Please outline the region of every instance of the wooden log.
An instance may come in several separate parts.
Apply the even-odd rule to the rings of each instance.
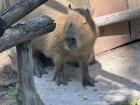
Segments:
[[[1,17],[5,22],[6,20],[7,25],[10,26],[14,23],[18,21],[18,20],[22,18],[29,13],[39,6],[49,0],[20,0],[20,2],[15,3],[15,4],[2,14]]]
[[[32,53],[31,41],[26,41],[28,42],[25,42],[21,44],[17,45],[17,56],[18,60],[19,74],[21,89],[21,96],[22,100],[21,101],[21,105],[44,105],[43,103],[37,94],[35,89],[33,75],[33,68]]]
[[[5,29],[3,29],[3,26],[2,29],[4,30],[7,28],[9,27],[16,22],[29,13],[39,6],[49,0],[20,0],[20,2],[15,3],[15,4],[2,14],[1,15],[0,20],[3,20],[7,26],[6,25]],[[3,32],[1,35],[0,33],[0,36],[2,36]],[[0,24],[0,28],[1,30],[1,25]]]
[[[6,31],[2,37],[0,39],[0,52],[1,52],[14,46],[18,44],[31,39],[42,35],[46,33],[48,33],[54,30],[56,25],[52,19],[47,16],[43,16],[36,18],[30,21],[24,22],[23,21],[21,25],[21,23],[14,26],[6,30]]]
[[[120,22],[127,21],[138,18],[140,18],[140,8],[138,9],[131,9],[119,12],[107,15],[103,16],[102,16],[95,18],[94,19],[95,22],[98,27],[102,27],[108,25]]]

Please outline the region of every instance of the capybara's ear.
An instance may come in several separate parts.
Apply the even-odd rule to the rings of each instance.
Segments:
[[[94,14],[95,8],[90,8],[92,9],[86,9],[86,12],[92,16]]]
[[[68,7],[70,9],[72,9],[71,4],[69,4]]]

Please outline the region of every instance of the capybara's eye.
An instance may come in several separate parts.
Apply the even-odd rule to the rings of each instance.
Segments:
[[[83,26],[86,26],[87,22],[85,22],[84,21]]]
[[[72,27],[73,23],[70,23],[70,27]]]

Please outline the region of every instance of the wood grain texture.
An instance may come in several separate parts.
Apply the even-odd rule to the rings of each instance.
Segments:
[[[28,42],[25,42],[21,44],[17,45],[17,56],[18,60],[19,74],[20,81],[21,87],[21,94],[22,100],[21,105],[44,105],[40,98],[38,96],[35,89],[33,75],[33,67],[32,54],[32,50],[31,41],[26,41]]]
[[[130,23],[131,29],[131,40],[135,40],[140,39],[140,27],[139,29],[140,25],[140,19],[134,19],[136,20],[132,20]],[[140,0],[128,0],[129,5],[129,9],[131,9],[140,8]]]
[[[5,4],[4,0],[0,0],[0,15],[5,9]]]
[[[136,8],[138,9],[130,9],[118,12],[106,15],[94,18],[94,20],[97,26],[100,27],[106,26],[109,25],[116,23],[118,23],[118,24],[122,22],[128,22],[128,21],[140,18],[140,8]]]
[[[47,1],[49,0],[32,0],[26,1],[28,0],[23,0],[21,1],[16,3],[11,7],[9,7],[2,15],[1,13],[1,18],[5,21],[6,21],[8,27],[9,27],[13,24],[19,20],[32,11],[36,8],[38,7]]]
[[[117,35],[119,36],[115,36],[103,37],[104,38],[101,37],[97,38],[95,45],[94,49],[95,47],[95,54],[103,53],[104,52],[114,48],[120,46],[124,43],[129,42],[131,41],[129,37],[126,36],[128,35]]]
[[[10,8],[8,7],[14,4],[16,0],[0,0],[0,14],[1,14],[8,8]]]
[[[99,53],[106,51],[121,45],[126,43],[130,41],[130,35],[128,22],[121,22],[123,23],[119,23],[111,25],[110,25],[100,28],[100,32],[99,37],[101,38],[98,38],[96,42],[95,49],[96,54]],[[97,17],[113,13],[118,12],[125,10],[129,9],[128,8],[127,0],[90,0],[90,5],[95,8],[95,13],[94,11],[93,17]]]
[[[126,10],[128,9],[126,0],[90,0],[90,3],[95,9],[94,17],[102,16],[108,14],[117,12],[121,11]]]
[[[5,50],[10,48],[16,45],[25,41],[30,40],[36,37],[38,37],[42,35],[53,31],[54,30],[56,25],[55,24],[53,20],[47,16],[41,16],[43,17],[38,17],[32,20],[25,22],[21,23],[23,24],[18,24],[6,30],[6,31],[2,37],[0,37],[0,52],[5,51]]]

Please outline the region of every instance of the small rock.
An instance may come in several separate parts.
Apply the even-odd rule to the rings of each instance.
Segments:
[[[86,95],[82,95],[83,100],[88,100],[88,97]]]

